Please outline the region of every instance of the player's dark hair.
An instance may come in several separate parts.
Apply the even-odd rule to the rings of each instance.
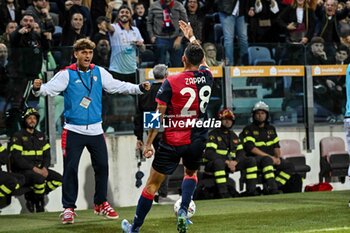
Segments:
[[[186,48],[184,53],[186,57],[188,62],[193,65],[196,66],[200,65],[204,57],[204,52],[200,45],[190,43]]]

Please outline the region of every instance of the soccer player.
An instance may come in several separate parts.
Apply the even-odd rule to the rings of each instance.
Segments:
[[[185,122],[201,120],[207,119],[206,110],[210,96],[213,78],[204,59],[204,52],[197,40],[193,35],[193,31],[191,26],[183,21],[179,21],[180,27],[186,37],[190,42],[186,49],[182,58],[184,69],[182,73],[168,77],[163,83],[157,94],[156,99],[158,104],[156,113],[160,113],[162,119],[166,113],[165,120],[172,122],[171,126],[164,129],[163,137],[155,156],[147,183],[139,199],[133,224],[124,219],[122,223],[123,232],[139,232],[147,214],[151,208],[154,196],[160,186],[166,175],[172,174],[175,170],[179,163],[181,158],[185,169],[185,175],[182,184],[182,203],[177,215],[177,230],[182,233],[187,232],[187,210],[197,183],[197,179],[196,172],[199,167],[202,155],[207,137],[208,129],[197,127],[186,127]],[[154,153],[152,143],[158,132],[158,129],[151,129],[144,147],[144,154],[146,158],[152,157]]]

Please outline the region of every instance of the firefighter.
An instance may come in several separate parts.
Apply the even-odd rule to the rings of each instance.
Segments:
[[[12,173],[6,172],[1,170],[1,166],[0,169],[0,196],[1,204],[1,208],[11,203],[11,195],[18,194],[19,188],[24,184],[25,180],[23,175],[19,174]],[[0,144],[0,166],[3,165],[8,165],[8,154],[6,148]]]
[[[218,116],[221,121],[221,128],[214,129],[209,134],[209,138],[206,144],[205,154],[204,152],[205,171],[208,172],[213,173],[217,190],[218,197],[223,198],[230,197],[227,183],[229,178],[229,173],[233,173],[238,170],[245,170],[246,178],[246,186],[247,188],[246,195],[255,195],[257,179],[257,167],[254,158],[245,156],[242,145],[239,140],[238,136],[233,132],[232,128],[235,122],[235,114],[229,109],[225,108],[219,112]]]
[[[264,191],[268,194],[275,194],[279,193],[278,189],[280,189],[290,178],[294,171],[294,166],[290,163],[280,158],[280,150],[279,139],[275,127],[269,124],[269,106],[261,100],[254,105],[252,112],[253,123],[244,128],[240,135],[241,141],[242,139],[244,149],[248,157],[254,157],[257,163],[258,168],[261,169],[266,188]]]
[[[45,134],[35,129],[38,123],[40,116],[35,108],[27,108],[22,115],[22,129],[13,135],[10,141],[10,147],[12,171],[25,175],[25,185],[33,189],[25,194],[26,206],[30,212],[43,212],[45,204],[44,201],[44,195],[62,185],[62,176],[58,173],[48,168],[50,164],[50,146],[45,137]]]

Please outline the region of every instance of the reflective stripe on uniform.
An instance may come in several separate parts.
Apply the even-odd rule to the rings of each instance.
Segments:
[[[234,152],[230,152],[230,155],[229,153],[230,157],[235,158],[236,157],[236,153]]]
[[[11,192],[11,189],[10,189],[4,185],[1,185],[0,188],[5,194],[11,194],[12,190]]]
[[[43,146],[42,151],[44,151],[50,148],[50,144],[48,143],[47,143]]]
[[[222,170],[214,172],[214,175],[215,177],[220,176],[225,176],[226,174],[225,170]]]
[[[249,173],[257,172],[258,171],[258,167],[256,166],[252,167],[250,167],[246,169],[246,172]]]
[[[254,137],[248,136],[244,138],[243,141],[245,143],[249,141],[253,142],[254,144],[255,142],[256,141]]]
[[[274,169],[272,165],[271,165],[264,167],[262,171],[264,173],[271,171],[275,170]]]
[[[53,190],[62,185],[62,183],[61,182],[52,180],[53,181],[49,181],[48,180],[47,185],[51,191],[52,190]]]
[[[279,177],[275,177],[277,178],[275,180],[283,185],[285,185],[287,181]]]
[[[2,152],[7,149],[3,146],[0,146],[0,152]]]
[[[252,173],[254,174],[246,174],[246,179],[257,179],[257,173]]]
[[[243,150],[243,145],[241,144],[240,143],[237,147],[236,151],[241,150]]]
[[[27,151],[22,151],[22,155],[25,156],[38,156],[36,155],[40,156],[43,155],[43,151],[41,150],[31,150]]]
[[[215,179],[215,180],[217,184],[226,183],[227,182],[226,177],[221,178]]]
[[[212,142],[208,142],[207,144],[206,142],[206,148],[212,148],[217,149],[218,147],[218,145],[217,144]]]
[[[43,184],[34,184],[33,189],[35,190],[33,190],[35,194],[43,194],[45,191],[45,183],[41,183]]]
[[[275,176],[273,172],[265,174],[264,173],[264,178],[267,179],[275,178]]]
[[[282,171],[277,175],[283,177],[284,179],[289,180],[291,176],[288,174]]]
[[[222,155],[227,155],[228,151],[229,150],[222,150],[218,149],[217,148],[216,153]]]
[[[23,151],[23,146],[15,144],[13,144],[10,149],[10,151],[16,150],[21,151]]]
[[[254,143],[254,144],[256,147],[269,146],[273,145],[279,142],[279,138],[277,136],[274,140],[265,142],[263,141],[259,141]]]

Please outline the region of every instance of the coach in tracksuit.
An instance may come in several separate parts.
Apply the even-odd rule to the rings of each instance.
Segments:
[[[106,143],[103,134],[101,112],[102,114],[102,89],[109,93],[140,94],[145,90],[149,90],[150,86],[149,82],[138,85],[113,79],[112,75],[103,68],[95,65],[91,63],[95,46],[93,42],[88,39],[80,39],[73,46],[74,53],[77,63],[71,65],[64,70],[58,73],[47,83],[42,85],[41,79],[34,80],[33,89],[35,95],[46,95],[55,96],[63,91],[65,110],[64,114],[65,120],[64,129],[62,133],[62,145],[64,160],[64,167],[62,192],[62,200],[64,211],[62,214],[62,224],[74,223],[74,211],[78,188],[78,178],[77,173],[80,157],[85,146],[91,154],[92,165],[95,173],[95,191],[94,200],[95,206],[94,210],[95,214],[102,215],[111,219],[115,219],[119,217],[107,201],[108,169],[108,159]]]

